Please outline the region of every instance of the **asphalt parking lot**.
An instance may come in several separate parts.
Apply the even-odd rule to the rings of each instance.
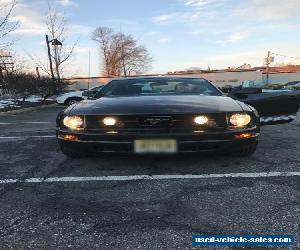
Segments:
[[[300,127],[292,124],[287,124],[263,127],[258,150],[254,155],[248,158],[240,158],[191,155],[163,156],[105,155],[100,158],[68,159],[60,152],[55,137],[55,118],[61,107],[54,107],[45,109],[0,117],[0,249],[192,249],[192,234],[293,234],[296,242],[293,247],[280,249],[300,249]],[[244,249],[240,247],[207,248],[200,249]],[[137,180],[129,180],[137,176]]]

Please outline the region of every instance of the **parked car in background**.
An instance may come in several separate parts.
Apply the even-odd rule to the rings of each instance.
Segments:
[[[289,82],[285,84],[283,88],[285,89],[292,90],[300,90],[300,81],[292,81],[294,82]]]
[[[246,88],[254,87],[257,88],[262,88],[263,90],[263,92],[271,92],[272,90],[276,91],[281,90],[300,90],[300,81],[296,81],[286,82],[284,80],[282,81],[272,82],[267,84],[260,80],[254,80],[250,81],[243,81],[241,85],[241,88],[245,89]]]
[[[96,93],[102,89],[103,85],[101,85],[89,89],[89,90],[74,91],[62,94],[56,98],[56,102],[59,104],[65,105],[69,106],[73,104],[89,98],[89,97],[93,97]]]
[[[268,84],[266,90],[265,88],[257,87],[254,85],[246,85],[244,84],[238,87],[235,87],[228,91],[228,96],[232,98],[253,106],[259,113],[259,115],[263,118],[262,121],[264,121],[264,117],[268,121],[273,119],[276,123],[280,120],[283,122],[288,122],[294,119],[296,114],[300,107],[300,90],[290,89],[283,88],[287,85],[282,85],[281,84],[282,88],[278,88],[278,84],[272,88]]]

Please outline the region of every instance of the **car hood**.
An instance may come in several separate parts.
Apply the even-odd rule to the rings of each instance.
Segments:
[[[64,93],[66,94],[62,95],[64,97],[79,96],[77,97],[82,96],[83,91],[71,91],[73,92]]]
[[[74,115],[104,115],[111,114],[109,115],[130,114],[166,114],[195,113],[208,113],[231,112],[238,112],[243,110],[240,103],[228,97],[222,96],[200,96],[192,95],[190,96],[142,96],[120,97],[104,97],[94,100],[83,101],[77,104],[71,109],[69,110],[69,114]]]

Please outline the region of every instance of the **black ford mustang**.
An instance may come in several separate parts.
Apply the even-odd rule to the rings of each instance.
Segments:
[[[259,115],[254,108],[244,103],[225,96],[222,92],[208,81],[202,78],[170,77],[141,77],[112,80],[95,96],[97,100],[87,100],[71,106],[59,114],[57,118],[57,136],[62,152],[71,157],[81,157],[91,153],[112,152],[131,152],[139,154],[148,154],[187,152],[203,152],[214,151],[241,156],[251,155],[256,149],[260,128]]]

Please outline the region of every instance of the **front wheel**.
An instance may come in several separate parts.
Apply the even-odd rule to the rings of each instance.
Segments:
[[[231,152],[230,154],[233,156],[238,157],[245,157],[250,156],[255,153],[258,143],[257,140],[256,142],[249,144],[241,146],[240,148],[236,150]]]

